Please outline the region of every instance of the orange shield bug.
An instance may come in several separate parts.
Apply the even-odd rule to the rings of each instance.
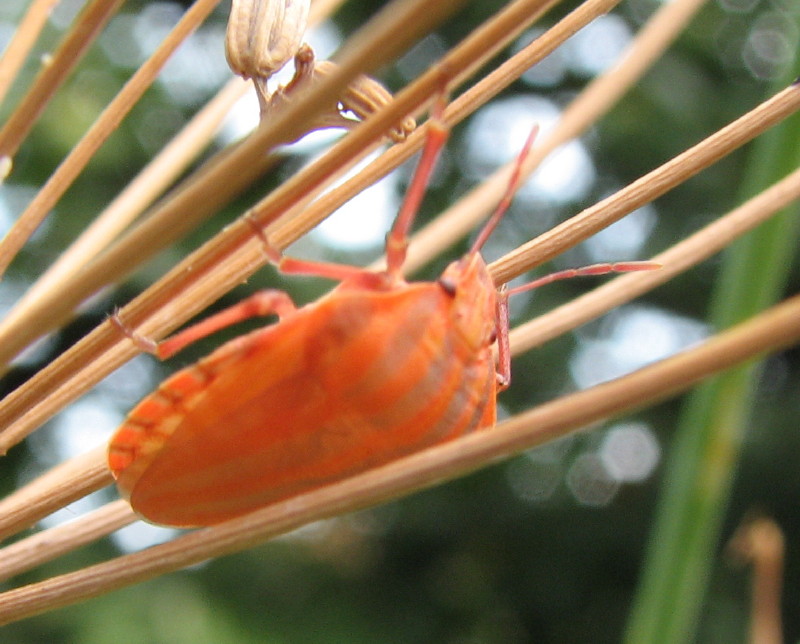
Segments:
[[[501,218],[516,187],[521,162],[533,142],[533,132],[520,156],[506,195],[468,253],[450,265],[436,282],[406,283],[402,274],[408,233],[447,132],[436,113],[431,121],[425,147],[405,200],[386,242],[387,269],[375,272],[349,266],[310,262],[281,256],[258,230],[270,257],[282,272],[312,274],[341,280],[338,286],[315,303],[297,309],[285,293],[265,290],[157,344],[128,329],[116,316],[111,319],[141,348],[165,359],[197,339],[248,317],[277,314],[279,322],[234,339],[191,366],[170,377],[133,409],[109,443],[108,463],[121,492],[139,515],[155,523],[180,526],[211,525],[355,474],[422,449],[494,425],[497,393],[508,385],[509,372],[507,292],[498,293],[479,250]],[[651,262],[600,265],[553,274],[521,288],[530,288],[572,275],[655,268]],[[492,347],[497,341],[499,358],[496,366]]]

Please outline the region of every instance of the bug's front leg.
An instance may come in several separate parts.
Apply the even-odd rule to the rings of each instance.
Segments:
[[[127,326],[116,312],[111,315],[110,321],[141,350],[155,355],[161,359],[166,359],[177,353],[190,344],[229,326],[253,317],[260,317],[275,315],[282,318],[296,311],[296,306],[286,292],[272,289],[266,289],[258,292],[234,305],[219,312],[159,342],[140,334]]]
[[[509,297],[507,288],[505,285],[499,290],[496,301],[496,339],[498,348],[497,381],[497,389],[498,393],[505,390],[510,386],[511,376],[511,361],[509,337],[509,314],[508,299]]]

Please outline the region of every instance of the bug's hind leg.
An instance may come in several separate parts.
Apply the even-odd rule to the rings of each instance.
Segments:
[[[161,359],[166,359],[177,353],[190,344],[215,332],[249,318],[276,315],[281,319],[295,311],[296,307],[288,295],[282,291],[269,289],[257,292],[245,299],[187,328],[160,342],[142,335],[127,326],[116,312],[110,316],[110,321],[141,350],[155,355]]]

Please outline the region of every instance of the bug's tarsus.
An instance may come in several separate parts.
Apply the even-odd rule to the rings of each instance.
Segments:
[[[246,212],[243,216],[244,221],[249,225],[256,237],[260,240],[263,251],[269,262],[279,268],[284,258],[280,250],[270,242],[262,227],[254,218],[250,212]]]
[[[157,356],[159,355],[158,344],[157,342],[140,334],[129,327],[122,321],[119,310],[115,310],[109,317],[109,322],[135,345],[139,349],[144,352],[150,353]]]

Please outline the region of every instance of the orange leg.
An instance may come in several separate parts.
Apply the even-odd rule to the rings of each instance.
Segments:
[[[239,322],[254,317],[276,315],[280,318],[287,316],[296,310],[296,306],[285,292],[274,290],[262,290],[234,305],[191,326],[160,342],[155,341],[140,334],[126,326],[117,313],[112,314],[110,321],[141,350],[151,353],[162,359],[166,359],[177,353],[193,342]]]
[[[401,208],[389,233],[386,240],[387,272],[390,283],[398,278],[402,278],[402,265],[405,259],[409,232],[430,179],[438,156],[447,139],[449,131],[442,119],[445,104],[443,95],[434,106],[421,159],[417,167]],[[273,246],[257,222],[247,215],[247,220],[262,243],[269,260],[283,273],[312,275],[342,281],[358,282],[366,287],[379,287],[387,284],[386,277],[354,266],[333,263],[312,261],[283,256],[279,250]]]
[[[391,276],[400,277],[407,250],[409,232],[427,188],[440,152],[445,144],[450,132],[443,118],[445,99],[443,94],[435,103],[429,120],[426,140],[421,157],[395,222],[387,237],[386,243],[387,271]]]
[[[498,393],[505,390],[510,386],[511,378],[511,359],[509,339],[509,320],[508,291],[505,285],[499,290],[496,301],[496,338],[498,350],[497,381],[497,389]]]
[[[384,276],[366,270],[360,267],[350,265],[299,259],[282,255],[281,251],[272,244],[259,225],[248,213],[245,218],[262,244],[265,253],[270,262],[281,272],[285,274],[294,274],[311,275],[339,281],[357,281],[366,287],[375,286],[385,283]]]

